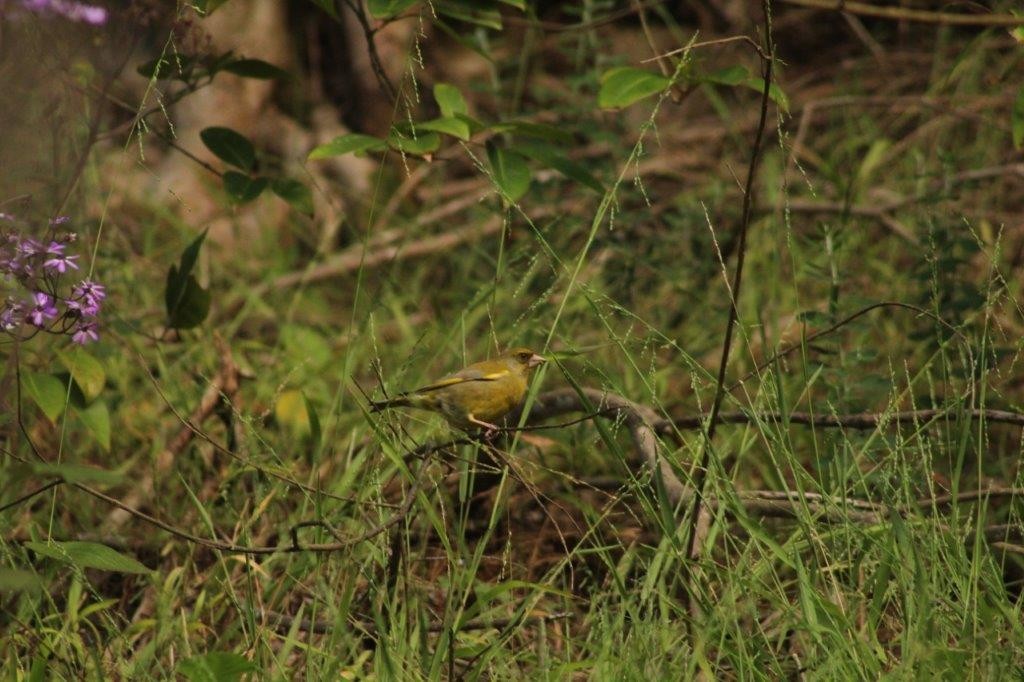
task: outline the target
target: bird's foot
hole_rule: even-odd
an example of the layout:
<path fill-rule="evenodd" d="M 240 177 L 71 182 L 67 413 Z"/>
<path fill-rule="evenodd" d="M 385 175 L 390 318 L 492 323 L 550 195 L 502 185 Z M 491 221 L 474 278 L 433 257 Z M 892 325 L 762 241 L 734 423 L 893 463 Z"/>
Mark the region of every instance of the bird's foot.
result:
<path fill-rule="evenodd" d="M 494 440 L 501 431 L 501 427 L 486 421 L 476 419 L 475 417 L 469 416 L 469 422 L 482 428 L 481 435 L 482 439 L 489 442 Z"/>

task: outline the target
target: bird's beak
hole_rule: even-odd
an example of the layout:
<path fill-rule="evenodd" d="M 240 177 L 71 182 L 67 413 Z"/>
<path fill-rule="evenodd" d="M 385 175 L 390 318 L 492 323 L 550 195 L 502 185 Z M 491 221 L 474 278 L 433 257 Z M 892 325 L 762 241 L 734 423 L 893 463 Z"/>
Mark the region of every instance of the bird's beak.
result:
<path fill-rule="evenodd" d="M 537 366 L 546 362 L 546 358 L 537 354 L 533 354 L 527 361 L 527 368 L 533 368 Z"/>

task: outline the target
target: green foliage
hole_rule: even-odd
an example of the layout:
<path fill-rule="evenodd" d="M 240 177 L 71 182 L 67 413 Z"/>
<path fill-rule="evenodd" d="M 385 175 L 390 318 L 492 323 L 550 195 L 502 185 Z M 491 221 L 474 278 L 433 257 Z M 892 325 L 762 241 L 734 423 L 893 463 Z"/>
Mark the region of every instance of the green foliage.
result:
<path fill-rule="evenodd" d="M 242 679 L 244 674 L 257 671 L 258 667 L 240 655 L 230 652 L 212 652 L 204 655 L 194 656 L 181 661 L 177 668 L 177 672 L 190 682 L 235 682 Z"/>
<path fill-rule="evenodd" d="M 68 391 L 66 382 L 62 382 L 58 377 L 48 374 L 36 372 L 23 372 L 22 377 L 22 389 L 33 401 L 50 421 L 54 422 L 64 411 Z"/>
<path fill-rule="evenodd" d="M 244 136 L 229 128 L 223 127 L 207 127 L 200 132 L 200 137 L 206 147 L 223 161 L 244 171 L 251 171 L 255 163 L 255 149 L 251 142 Z"/>
<path fill-rule="evenodd" d="M 136 560 L 100 543 L 78 541 L 60 542 L 26 542 L 26 548 L 41 556 L 67 563 L 82 569 L 92 569 L 133 574 L 147 574 L 151 571 Z"/>
<path fill-rule="evenodd" d="M 898 56 L 900 78 L 889 78 L 861 45 L 828 45 L 849 30 L 839 15 L 821 14 L 826 42 L 782 44 L 805 57 L 777 64 L 737 310 L 739 319 L 706 493 L 712 513 L 696 560 L 682 544 L 684 513 L 671 499 L 667 471 L 686 480 L 705 445 L 700 430 L 657 428 L 658 473 L 638 464 L 636 423 L 590 399 L 544 428 L 472 443 L 417 410 L 369 413 L 366 400 L 397 395 L 514 343 L 541 349 L 550 361 L 533 388 L 610 392 L 650 407 L 649 419 L 696 418 L 711 406 L 735 262 L 745 176 L 762 87 L 758 56 L 741 40 L 692 47 L 670 79 L 641 62 L 654 54 L 635 12 L 643 11 L 655 45 L 687 44 L 694 32 L 669 5 L 630 9 L 604 0 L 576 6 L 382 0 L 365 4 L 378 46 L 415 24 L 405 63 L 385 65 L 399 98 L 375 103 L 394 116 L 311 149 L 307 161 L 367 154 L 362 164 L 309 164 L 310 182 L 294 158 L 228 128 L 204 128 L 201 138 L 223 171 L 224 204 L 121 189 L 151 181 L 155 164 L 111 182 L 107 168 L 151 164 L 130 146 L 95 146 L 68 202 L 86 204 L 93 219 L 80 235 L 118 315 L 87 353 L 40 334 L 0 353 L 21 375 L 21 409 L 0 415 L 0 508 L 56 480 L 64 481 L 0 513 L 0 591 L 10 626 L 0 633 L 0 675 L 12 678 L 232 680 L 300 676 L 307 679 L 847 679 L 998 678 L 1024 666 L 1024 632 L 1020 620 L 1020 496 L 983 493 L 990 484 L 1020 487 L 1018 427 L 971 419 L 971 409 L 1020 410 L 1020 238 L 1007 228 L 1020 198 L 1006 144 L 1021 145 L 1021 100 L 991 94 L 1021 92 L 1021 58 L 991 33 L 899 31 L 900 48 L 929 54 L 921 64 Z M 228 53 L 189 54 L 176 33 L 166 55 L 140 67 L 167 112 L 224 73 L 282 82 L 274 101 L 302 127 L 311 121 L 313 77 Z M 249 556 L 203 548 L 134 516 L 118 527 L 113 508 L 76 485 L 96 487 L 198 537 L 288 551 Z M 164 278 L 153 265 L 173 261 L 201 213 L 211 226 L 209 289 L 196 279 L 205 231 L 190 242 Z M 798 416 L 881 414 L 877 429 L 807 427 Z M 53 167 L 74 167 L 90 126 L 78 120 L 57 131 L 76 144 L 45 158 Z M 352 11 L 350 4 L 312 0 L 318 22 Z M 811 339 L 863 307 L 887 299 L 917 308 L 881 307 Z M 877 520 L 857 519 L 853 497 L 885 507 Z M 867 28 L 886 50 L 896 27 L 868 21 Z M 349 542 L 341 552 L 315 553 L 292 544 Z M 885 422 L 900 411 L 929 408 L 941 416 Z M 137 148 L 176 152 L 153 135 Z M 755 489 L 775 493 L 763 507 L 749 504 Z M 795 17 L 772 4 L 777 27 Z M 936 501 L 958 493 L 982 493 L 981 499 Z M 425 455 L 424 443 L 459 442 Z M 162 110 L 137 130 L 162 126 Z M 357 184 L 350 166 L 373 168 Z"/>
<path fill-rule="evenodd" d="M 165 301 L 168 327 L 178 329 L 189 329 L 197 326 L 205 320 L 209 312 L 212 296 L 209 290 L 202 287 L 192 273 L 202 244 L 207 234 L 205 230 L 201 235 L 192 242 L 183 252 L 178 266 L 171 265 L 168 272 L 165 290 Z"/>
<path fill-rule="evenodd" d="M 671 83 L 671 79 L 660 74 L 645 70 L 631 67 L 618 67 L 605 72 L 601 77 L 601 85 L 598 95 L 598 105 L 603 108 L 619 108 L 626 107 L 645 98 L 665 90 Z"/>
<path fill-rule="evenodd" d="M 494 181 L 501 192 L 504 199 L 510 202 L 518 201 L 526 193 L 530 186 L 531 174 L 524 157 L 513 151 L 501 147 L 490 141 L 487 146 L 487 153 Z"/>
<path fill-rule="evenodd" d="M 359 134 L 346 134 L 336 138 L 330 142 L 315 147 L 308 155 L 308 160 L 318 160 L 351 153 L 360 154 L 369 151 L 382 151 L 387 148 L 385 141 L 369 135 Z"/>

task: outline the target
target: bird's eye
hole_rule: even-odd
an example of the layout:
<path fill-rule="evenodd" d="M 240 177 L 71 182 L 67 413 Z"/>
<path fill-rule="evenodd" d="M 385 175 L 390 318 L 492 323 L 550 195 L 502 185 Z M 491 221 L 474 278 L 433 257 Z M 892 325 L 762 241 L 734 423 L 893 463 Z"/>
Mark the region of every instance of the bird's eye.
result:
<path fill-rule="evenodd" d="M 524 362 L 524 363 L 528 361 L 530 357 L 530 353 L 522 352 L 518 354 L 519 361 Z"/>

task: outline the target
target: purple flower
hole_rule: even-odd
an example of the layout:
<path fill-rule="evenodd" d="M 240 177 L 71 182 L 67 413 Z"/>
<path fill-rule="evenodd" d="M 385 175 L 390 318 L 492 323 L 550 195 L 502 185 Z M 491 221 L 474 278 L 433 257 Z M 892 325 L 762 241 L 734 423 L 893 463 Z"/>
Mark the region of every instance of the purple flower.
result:
<path fill-rule="evenodd" d="M 70 221 L 70 216 L 57 216 L 49 221 L 50 226 L 56 226 L 65 224 Z"/>
<path fill-rule="evenodd" d="M 45 253 L 42 243 L 35 239 L 28 237 L 27 238 L 15 239 L 15 248 L 19 256 L 24 257 L 30 257 L 35 255 Z"/>
<path fill-rule="evenodd" d="M 107 10 L 102 7 L 89 5 L 73 0 L 21 0 L 22 6 L 31 11 L 39 13 L 47 13 L 60 15 L 70 20 L 95 25 L 101 25 L 107 22 Z"/>
<path fill-rule="evenodd" d="M 81 299 L 97 305 L 106 298 L 105 286 L 87 279 L 79 283 L 73 290 L 72 295 L 73 299 Z"/>
<path fill-rule="evenodd" d="M 77 255 L 71 256 L 60 255 L 44 261 L 44 267 L 56 270 L 60 273 L 64 273 L 69 269 L 78 269 L 79 266 L 73 262 L 79 257 Z M 63 244 L 59 246 L 63 249 Z"/>
<path fill-rule="evenodd" d="M 97 322 L 79 322 L 72 336 L 72 342 L 80 345 L 84 345 L 98 340 L 99 336 L 97 330 Z"/>
<path fill-rule="evenodd" d="M 9 331 L 18 327 L 22 318 L 23 308 L 23 304 L 9 300 L 0 311 L 0 329 Z"/>
<path fill-rule="evenodd" d="M 80 317 L 96 317 L 100 311 L 100 306 L 98 302 L 83 298 L 78 300 L 68 300 L 67 305 L 68 309 L 77 312 Z"/>
<path fill-rule="evenodd" d="M 47 320 L 55 318 L 58 312 L 53 299 L 50 295 L 42 292 L 36 292 L 33 296 L 35 304 L 34 308 L 28 312 L 25 319 L 35 326 L 40 328 L 44 327 Z"/>

